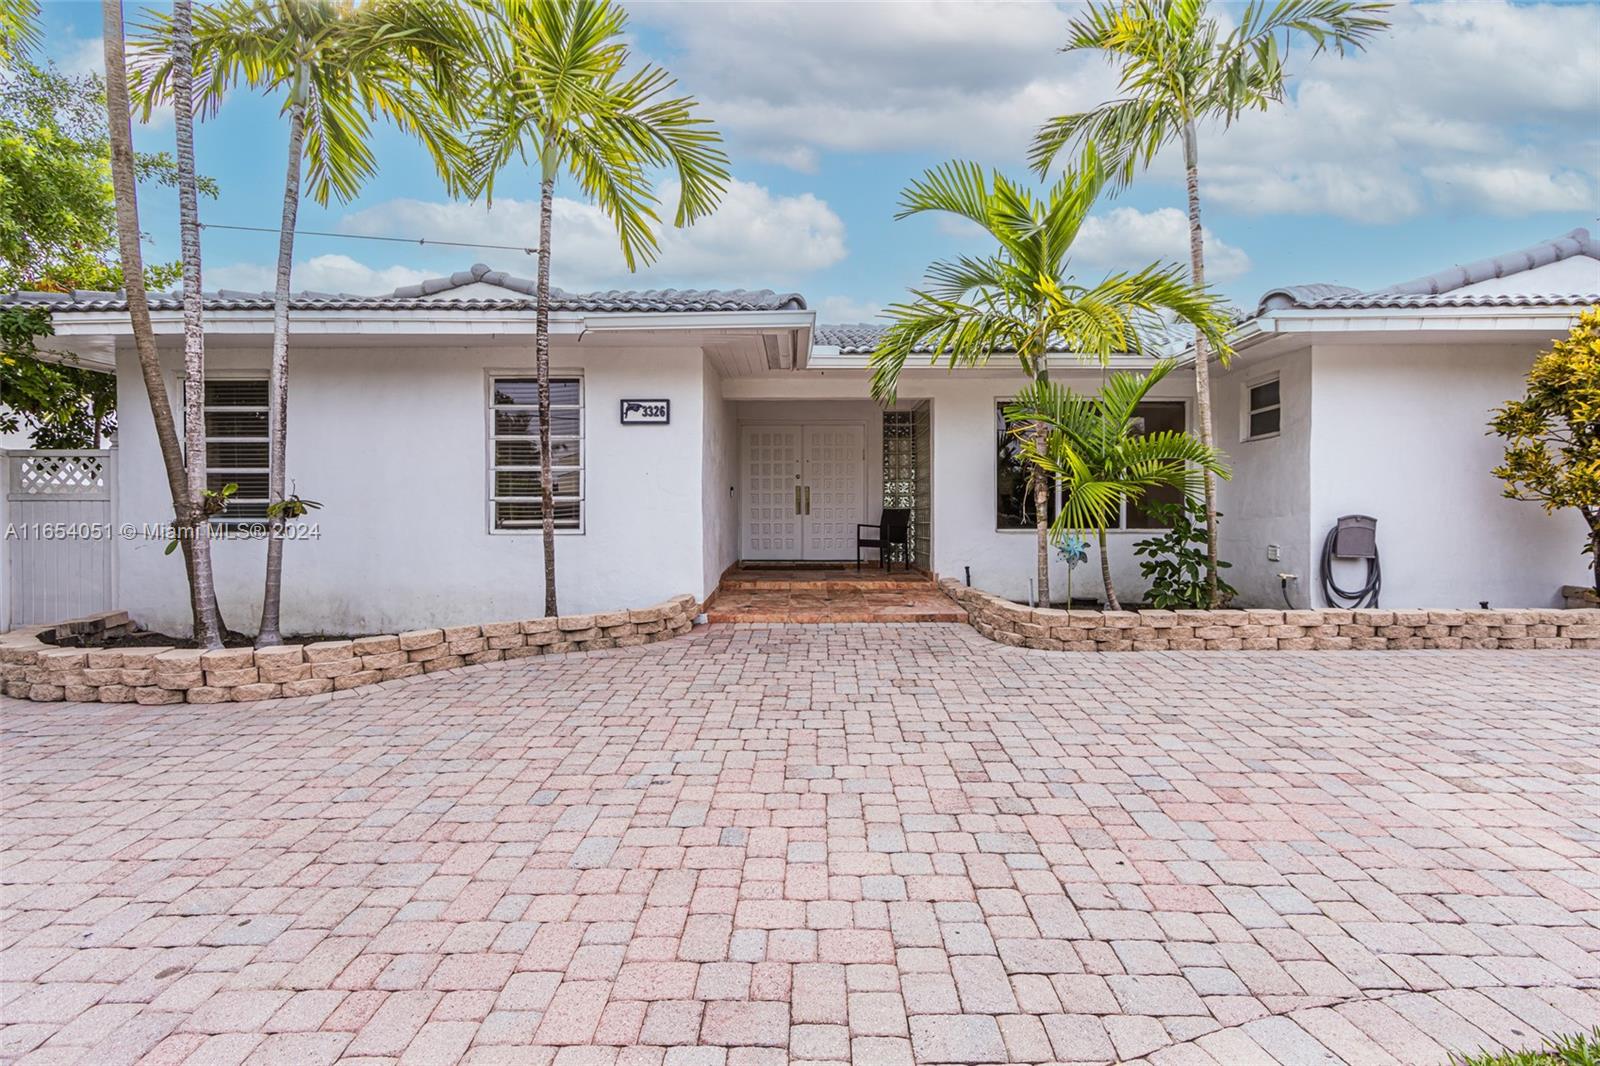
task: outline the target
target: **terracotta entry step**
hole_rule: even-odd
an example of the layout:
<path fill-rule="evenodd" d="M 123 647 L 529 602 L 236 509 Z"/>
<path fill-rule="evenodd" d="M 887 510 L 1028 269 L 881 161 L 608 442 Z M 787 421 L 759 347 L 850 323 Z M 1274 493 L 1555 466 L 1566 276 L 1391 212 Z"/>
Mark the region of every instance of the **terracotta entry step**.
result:
<path fill-rule="evenodd" d="M 966 612 L 940 591 L 927 574 L 916 571 L 887 573 L 871 566 L 857 572 L 853 566 L 742 565 L 727 574 L 705 609 L 709 622 L 752 623 L 801 623 L 886 622 L 897 623 L 966 622 Z"/>

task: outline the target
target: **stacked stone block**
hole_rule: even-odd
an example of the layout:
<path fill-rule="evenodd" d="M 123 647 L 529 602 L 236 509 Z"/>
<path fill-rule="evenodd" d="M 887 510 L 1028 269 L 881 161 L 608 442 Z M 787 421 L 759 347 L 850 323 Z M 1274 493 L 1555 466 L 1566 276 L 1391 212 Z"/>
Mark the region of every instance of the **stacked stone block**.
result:
<path fill-rule="evenodd" d="M 31 700 L 158 704 L 240 702 L 341 691 L 463 666 L 555 653 L 641 646 L 688 633 L 700 606 L 694 595 L 684 595 L 649 608 L 439 628 L 262 649 L 234 648 L 208 651 L 154 647 L 121 649 L 55 647 L 56 635 L 100 630 L 81 619 L 55 626 L 31 627 L 0 635 L 0 688 L 7 696 Z M 115 612 L 94 618 L 125 626 L 126 614 Z"/>
<path fill-rule="evenodd" d="M 967 611 L 971 624 L 984 636 L 1001 643 L 1033 649 L 1071 651 L 1240 650 L 1568 649 L 1600 649 L 1600 610 L 1521 609 L 1515 610 L 1341 610 L 1151 610 L 1108 612 L 1029 608 L 946 579 L 940 586 Z"/>

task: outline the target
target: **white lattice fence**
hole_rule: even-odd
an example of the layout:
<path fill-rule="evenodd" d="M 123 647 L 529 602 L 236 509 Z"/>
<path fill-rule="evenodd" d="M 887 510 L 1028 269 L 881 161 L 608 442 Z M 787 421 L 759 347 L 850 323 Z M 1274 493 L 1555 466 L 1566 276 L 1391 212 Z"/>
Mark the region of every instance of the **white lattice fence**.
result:
<path fill-rule="evenodd" d="M 5 583 L 10 626 L 48 623 L 111 609 L 114 596 L 115 453 L 109 450 L 31 451 L 4 451 L 6 498 L 5 529 Z"/>

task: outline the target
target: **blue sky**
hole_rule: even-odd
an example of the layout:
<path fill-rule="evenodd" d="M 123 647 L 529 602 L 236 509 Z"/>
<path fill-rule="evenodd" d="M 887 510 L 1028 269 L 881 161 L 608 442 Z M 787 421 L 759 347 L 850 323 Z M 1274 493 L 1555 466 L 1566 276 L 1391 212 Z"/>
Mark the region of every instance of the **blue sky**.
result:
<path fill-rule="evenodd" d="M 974 159 L 1023 178 L 1030 132 L 1050 115 L 1088 108 L 1114 92 L 1111 72 L 1093 57 L 1058 54 L 1072 5 L 891 3 L 677 4 L 633 5 L 630 30 L 637 52 L 667 66 L 724 132 L 736 179 L 717 215 L 687 231 L 665 233 L 660 262 L 644 273 L 628 275 L 603 220 L 564 188 L 553 241 L 555 282 L 569 288 L 736 286 L 799 290 L 827 321 L 861 320 L 905 291 L 932 258 L 984 249 L 971 233 L 930 218 L 894 222 L 896 198 L 907 180 L 948 157 Z M 1292 53 L 1291 101 L 1203 139 L 1202 174 L 1211 276 L 1220 291 L 1244 306 L 1278 284 L 1325 280 L 1368 288 L 1518 247 L 1595 221 L 1600 212 L 1600 79 L 1580 41 L 1600 39 L 1600 5 L 1463 2 L 1397 7 L 1392 33 L 1355 58 Z M 515 171 L 502 176 L 494 206 L 450 202 L 419 149 L 386 129 L 375 137 L 381 172 L 351 205 L 303 206 L 300 228 L 492 243 L 534 243 L 532 176 Z M 222 187 L 219 199 L 202 203 L 203 221 L 274 227 L 279 215 L 286 135 L 276 102 L 240 92 L 197 132 L 199 166 Z M 1128 191 L 1098 208 L 1075 264 L 1084 277 L 1183 255 L 1183 192 L 1176 159 L 1164 158 Z M 295 287 L 373 292 L 482 261 L 531 276 L 534 259 L 521 253 L 421 248 L 355 239 L 307 237 L 297 244 Z M 268 287 L 275 236 L 212 231 L 204 239 L 206 287 Z M 99 68 L 100 6 L 72 1 L 45 5 L 46 53 L 70 71 Z M 176 258 L 176 205 L 170 194 L 148 188 L 141 205 L 152 258 Z M 147 149 L 171 148 L 171 119 L 159 119 L 135 133 Z"/>

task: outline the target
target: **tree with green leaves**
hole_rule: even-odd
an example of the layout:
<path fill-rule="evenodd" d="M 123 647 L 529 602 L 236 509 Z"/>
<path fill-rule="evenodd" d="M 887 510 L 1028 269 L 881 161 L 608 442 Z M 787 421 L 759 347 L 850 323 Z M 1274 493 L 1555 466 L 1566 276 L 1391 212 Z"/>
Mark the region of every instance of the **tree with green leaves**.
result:
<path fill-rule="evenodd" d="M 105 85 L 99 75 L 65 75 L 51 64 L 36 65 L 23 56 L 15 56 L 0 67 L 0 290 L 65 291 L 76 289 L 115 291 L 123 286 L 111 180 Z M 47 310 L 17 305 L 0 308 L 4 347 L 0 354 L 0 431 L 30 430 L 35 448 L 95 448 L 103 446 L 106 433 L 115 423 L 115 376 L 79 365 L 73 355 L 40 345 L 52 332 Z M 178 168 L 169 153 L 138 152 L 134 156 L 137 179 L 175 187 Z M 146 264 L 145 285 L 156 288 L 169 286 L 180 274 L 177 262 Z M 216 184 L 201 176 L 195 180 L 199 193 L 215 196 Z"/>
<path fill-rule="evenodd" d="M 115 423 L 116 392 L 114 375 L 76 365 L 67 353 L 55 353 L 51 361 L 40 358 L 39 340 L 55 333 L 48 309 L 35 306 L 9 306 L 0 309 L 0 398 L 0 432 L 13 433 L 25 428 L 30 431 L 33 447 L 47 449 L 81 449 L 102 447 L 107 429 Z"/>
<path fill-rule="evenodd" d="M 282 644 L 280 626 L 284 522 L 301 513 L 295 499 L 286 494 L 289 310 L 295 227 L 303 186 L 318 203 L 351 201 L 378 167 L 368 142 L 373 120 L 380 118 L 420 140 L 447 181 L 460 170 L 462 148 L 453 131 L 464 116 L 466 62 L 474 34 L 472 22 L 451 0 L 376 0 L 358 5 L 335 0 L 224 0 L 194 12 L 193 55 L 200 75 L 198 97 L 206 114 L 214 114 L 225 93 L 238 84 L 282 97 L 282 111 L 288 122 L 288 148 L 275 281 L 272 351 L 269 374 L 269 537 L 258 647 Z M 137 93 L 147 113 L 172 95 L 175 50 L 173 18 L 156 14 L 143 29 L 139 46 Z"/>
<path fill-rule="evenodd" d="M 1359 49 L 1388 26 L 1385 15 L 1391 4 L 1361 0 L 1251 0 L 1231 28 L 1213 16 L 1207 0 L 1123 0 L 1109 5 L 1090 0 L 1085 13 L 1069 22 L 1069 40 L 1063 51 L 1098 50 L 1120 71 L 1120 96 L 1091 110 L 1052 118 L 1038 131 L 1029 156 L 1039 174 L 1047 174 L 1063 149 L 1092 146 L 1109 159 L 1117 185 L 1124 186 L 1174 140 L 1182 143 L 1188 206 L 1191 280 L 1198 286 L 1206 284 L 1198 168 L 1198 130 L 1209 121 L 1230 125 L 1248 110 L 1263 110 L 1284 99 L 1287 74 L 1283 60 L 1295 37 L 1310 39 L 1316 51 Z M 1194 341 L 1197 408 L 1201 441 L 1213 444 L 1208 359 L 1226 357 L 1203 334 Z M 1215 479 L 1207 473 L 1204 488 L 1208 552 L 1207 576 L 1211 605 L 1216 606 L 1217 550 Z"/>
<path fill-rule="evenodd" d="M 1600 305 L 1585 310 L 1566 338 L 1558 340 L 1536 360 L 1528 375 L 1525 395 L 1498 408 L 1490 425 L 1490 431 L 1506 440 L 1504 461 L 1492 473 L 1505 483 L 1505 498 L 1538 502 L 1551 514 L 1559 509 L 1575 509 L 1584 519 L 1590 531 L 1583 552 L 1589 555 L 1595 590 L 1600 594 Z"/>
<path fill-rule="evenodd" d="M 553 206 L 557 180 L 567 177 L 613 222 L 628 270 L 653 262 L 660 248 L 654 231 L 659 222 L 652 170 L 668 169 L 677 180 L 680 195 L 673 224 L 684 227 L 715 210 L 728 180 L 728 160 L 708 119 L 697 116 L 693 97 L 673 95 L 676 82 L 664 68 L 633 62 L 625 37 L 626 13 L 610 0 L 507 0 L 483 7 L 487 22 L 480 37 L 483 83 L 475 93 L 482 109 L 472 134 L 466 184 L 491 202 L 498 174 L 514 160 L 534 165 L 540 194 L 535 345 L 538 412 L 538 454 L 546 616 L 557 614 L 554 483 L 550 435 L 549 315 Z"/>
<path fill-rule="evenodd" d="M 893 402 L 901 373 L 915 354 L 929 351 L 931 363 L 946 362 L 951 368 L 985 365 L 995 354 L 1010 354 L 1036 386 L 1048 379 L 1050 353 L 1056 349 L 1105 365 L 1115 354 L 1152 352 L 1166 335 L 1162 315 L 1175 316 L 1224 351 L 1227 320 L 1216 297 L 1184 279 L 1180 267 L 1154 264 L 1137 271 L 1110 273 L 1093 285 L 1078 281 L 1071 265 L 1072 246 L 1108 178 L 1092 150 L 1078 167 L 1068 171 L 1052 186 L 1037 192 L 970 162 L 949 162 L 930 170 L 904 190 L 897 219 L 935 211 L 976 223 L 996 245 L 989 253 L 933 262 L 910 300 L 892 305 L 886 312 L 890 322 L 871 357 L 873 396 L 883 403 Z M 1040 602 L 1049 603 L 1050 496 L 1053 474 L 1041 464 L 1031 465 L 1037 547 L 1037 583 Z M 1046 455 L 1048 426 L 1036 421 L 1030 431 L 1036 455 Z"/>
<path fill-rule="evenodd" d="M 78 289 L 114 291 L 122 286 L 111 181 L 105 83 L 98 74 L 67 75 L 48 62 L 40 66 L 19 58 L 0 68 L 0 288 L 51 291 Z M 136 152 L 133 160 L 137 180 L 175 188 L 178 183 L 177 164 L 168 152 Z M 181 276 L 177 262 L 147 264 L 146 286 L 163 289 Z M 212 178 L 196 178 L 199 193 L 215 197 L 218 188 Z"/>
<path fill-rule="evenodd" d="M 1140 502 L 1150 490 L 1161 487 L 1178 489 L 1191 498 L 1202 493 L 1202 471 L 1227 478 L 1227 469 L 1221 453 L 1184 431 L 1145 432 L 1135 411 L 1151 392 L 1178 364 L 1165 358 L 1143 373 L 1121 371 L 1110 374 L 1095 395 L 1082 394 L 1058 383 L 1041 380 L 1019 393 L 1006 412 L 1018 435 L 1025 460 L 1061 484 L 1063 501 L 1050 529 L 1051 538 L 1059 544 L 1071 534 L 1092 532 L 1097 536 L 1107 609 L 1121 610 L 1113 580 L 1108 551 L 1107 529 L 1118 520 L 1124 504 Z M 1030 427 L 1043 426 L 1042 441 Z"/>

